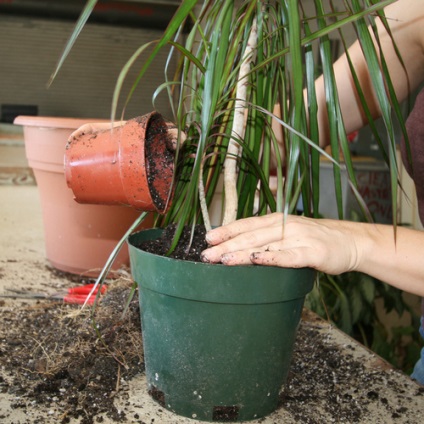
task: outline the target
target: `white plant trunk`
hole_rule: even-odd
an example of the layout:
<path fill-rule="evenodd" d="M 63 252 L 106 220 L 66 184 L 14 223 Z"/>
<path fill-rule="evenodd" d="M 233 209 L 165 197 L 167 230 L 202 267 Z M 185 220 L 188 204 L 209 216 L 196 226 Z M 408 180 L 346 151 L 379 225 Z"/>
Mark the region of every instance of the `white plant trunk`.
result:
<path fill-rule="evenodd" d="M 257 42 L 257 26 L 256 18 L 253 22 L 246 48 L 244 52 L 240 69 L 236 92 L 236 96 L 234 116 L 232 131 L 232 136 L 230 140 L 224 166 L 224 181 L 225 203 L 224 215 L 222 224 L 226 225 L 236 220 L 238 208 L 238 200 L 236 182 L 237 184 L 237 163 L 241 153 L 241 147 L 237 139 L 243 140 L 245 132 L 245 113 L 247 96 L 248 74 L 250 70 L 250 65 L 253 60 Z"/>

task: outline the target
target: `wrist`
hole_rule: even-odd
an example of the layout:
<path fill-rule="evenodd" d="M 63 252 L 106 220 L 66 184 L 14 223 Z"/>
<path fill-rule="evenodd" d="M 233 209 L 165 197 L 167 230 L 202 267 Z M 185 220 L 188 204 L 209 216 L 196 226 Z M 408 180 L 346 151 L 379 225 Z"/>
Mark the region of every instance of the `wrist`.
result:
<path fill-rule="evenodd" d="M 383 265 L 379 259 L 383 251 L 388 248 L 390 241 L 387 237 L 392 237 L 394 238 L 393 227 L 387 225 L 368 223 L 362 223 L 361 226 L 360 231 L 356 232 L 355 236 L 357 245 L 357 262 L 354 270 L 372 275 L 376 272 L 376 268 Z"/>
<path fill-rule="evenodd" d="M 367 272 L 367 269 L 371 266 L 371 261 L 374 257 L 373 253 L 378 245 L 377 238 L 375 234 L 376 230 L 376 224 L 350 222 L 346 222 L 350 227 L 349 232 L 351 236 L 351 258 L 350 271 Z"/>

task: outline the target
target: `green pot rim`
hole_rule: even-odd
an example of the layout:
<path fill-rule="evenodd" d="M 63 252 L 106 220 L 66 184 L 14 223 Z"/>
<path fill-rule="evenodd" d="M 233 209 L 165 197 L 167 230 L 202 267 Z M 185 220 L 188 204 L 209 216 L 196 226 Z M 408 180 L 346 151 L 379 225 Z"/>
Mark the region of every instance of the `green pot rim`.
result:
<path fill-rule="evenodd" d="M 232 266 L 180 260 L 145 252 L 135 246 L 141 241 L 157 238 L 162 229 L 149 229 L 132 234 L 128 239 L 131 269 L 134 278 L 141 290 L 150 290 L 170 296 L 191 300 L 216 303 L 247 304 L 276 303 L 301 298 L 311 291 L 314 283 L 315 271 L 309 268 L 303 268 L 299 269 L 248 265 L 244 266 Z"/>

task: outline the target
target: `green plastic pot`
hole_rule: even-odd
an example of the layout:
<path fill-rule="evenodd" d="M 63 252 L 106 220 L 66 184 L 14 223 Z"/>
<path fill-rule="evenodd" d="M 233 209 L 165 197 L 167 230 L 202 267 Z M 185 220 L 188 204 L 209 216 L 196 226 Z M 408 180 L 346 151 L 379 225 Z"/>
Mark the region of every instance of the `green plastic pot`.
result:
<path fill-rule="evenodd" d="M 132 274 L 139 287 L 143 339 L 146 373 L 149 393 L 161 406 L 182 416 L 208 421 L 240 421 L 258 419 L 267 415 L 278 408 L 280 388 L 285 384 L 290 365 L 293 347 L 302 310 L 305 296 L 313 287 L 314 271 L 310 269 L 283 269 L 275 267 L 242 266 L 232 267 L 177 260 L 144 252 L 137 247 L 141 241 L 158 238 L 161 230 L 153 229 L 133 234 L 129 239 L 130 262 Z"/>

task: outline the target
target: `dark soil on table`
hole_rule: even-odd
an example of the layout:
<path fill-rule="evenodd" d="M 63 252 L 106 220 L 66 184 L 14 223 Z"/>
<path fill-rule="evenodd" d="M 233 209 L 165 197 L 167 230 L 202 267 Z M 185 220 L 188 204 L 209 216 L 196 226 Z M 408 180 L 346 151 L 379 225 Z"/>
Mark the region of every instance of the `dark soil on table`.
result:
<path fill-rule="evenodd" d="M 0 363 L 3 371 L 0 378 L 0 391 L 16 396 L 12 408 L 30 409 L 31 405 L 43 409 L 44 413 L 30 419 L 29 423 L 43 423 L 50 409 L 62 410 L 61 419 L 57 422 L 68 423 L 78 418 L 83 423 L 103 422 L 95 417 L 104 412 L 111 421 L 126 422 L 126 413 L 118 410 L 113 404 L 114 397 L 125 389 L 126 382 L 144 370 L 143 353 L 141 337 L 138 298 L 131 301 L 126 316 L 122 317 L 123 310 L 131 291 L 132 281 L 118 280 L 113 282 L 97 307 L 93 317 L 90 306 L 82 311 L 80 306 L 63 304 L 53 301 L 18 302 L 11 305 L 2 301 L 0 311 Z M 8 411 L 0 411 L 0 422 L 9 417 Z M 70 280 L 75 282 L 74 276 L 70 276 Z"/>
<path fill-rule="evenodd" d="M 331 336 L 325 337 L 313 324 L 314 319 L 319 323 L 320 319 L 310 312 L 305 310 L 303 315 L 307 322 L 301 322 L 295 345 L 292 363 L 286 386 L 281 394 L 281 406 L 288 410 L 296 422 L 304 424 L 325 424 L 329 422 L 346 423 L 403 423 L 418 424 L 422 421 L 414 416 L 417 405 L 419 410 L 424 406 L 424 387 L 418 386 L 412 397 L 405 395 L 406 389 L 405 383 L 401 380 L 397 381 L 396 376 L 400 371 L 392 370 L 390 365 L 379 358 L 375 356 L 375 367 L 367 368 L 363 362 L 355 358 L 356 343 L 348 344 L 343 347 L 343 352 L 331 342 Z M 389 399 L 380 393 L 380 387 L 390 386 L 398 395 L 397 399 Z M 375 411 L 381 411 L 381 416 L 390 417 L 390 421 L 375 421 Z M 370 410 L 374 411 L 371 422 L 369 415 Z M 387 371 L 391 374 L 391 378 L 387 379 Z M 326 419 L 320 418 L 319 410 Z"/>

